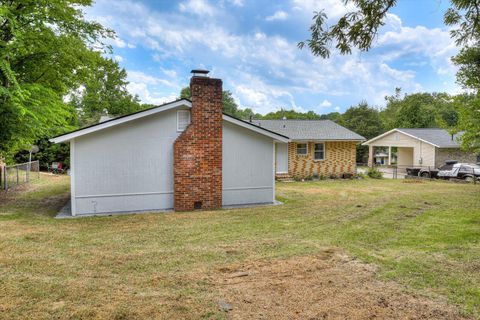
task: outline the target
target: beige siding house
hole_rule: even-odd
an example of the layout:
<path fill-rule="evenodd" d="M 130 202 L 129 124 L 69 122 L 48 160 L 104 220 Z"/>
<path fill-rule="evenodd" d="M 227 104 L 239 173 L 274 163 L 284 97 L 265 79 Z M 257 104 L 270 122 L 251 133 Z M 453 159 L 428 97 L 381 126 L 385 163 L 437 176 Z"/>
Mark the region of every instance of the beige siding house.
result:
<path fill-rule="evenodd" d="M 373 164 L 374 149 L 379 147 L 384 148 L 388 148 L 388 164 L 391 164 L 392 147 L 397 149 L 397 164 L 399 168 L 408 167 L 428 167 L 437 168 L 444 164 L 445 160 L 456 160 L 460 162 L 465 162 L 474 163 L 480 160 L 477 155 L 464 152 L 460 149 L 459 139 L 461 138 L 462 132 L 455 135 L 449 134 L 446 130 L 435 128 L 427 128 L 423 129 L 394 129 L 365 142 L 362 144 L 369 146 L 369 166 Z"/>
<path fill-rule="evenodd" d="M 289 137 L 290 141 L 287 143 L 276 142 L 275 147 L 275 165 L 277 178 L 289 178 L 293 177 L 302 178 L 317 176 L 324 176 L 329 177 L 333 176 L 340 177 L 347 174 L 355 174 L 356 170 L 356 145 L 365 140 L 365 138 L 352 131 L 329 120 L 252 120 L 253 124 L 272 131 Z"/>

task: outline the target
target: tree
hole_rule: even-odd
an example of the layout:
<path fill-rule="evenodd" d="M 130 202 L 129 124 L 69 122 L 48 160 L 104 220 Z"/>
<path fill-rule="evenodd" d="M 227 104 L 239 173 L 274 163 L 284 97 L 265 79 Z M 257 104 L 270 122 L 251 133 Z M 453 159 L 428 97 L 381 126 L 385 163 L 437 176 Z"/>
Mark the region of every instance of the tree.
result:
<path fill-rule="evenodd" d="M 407 94 L 402 97 L 400 89 L 397 89 L 396 94 L 391 96 L 386 96 L 387 106 L 380 114 L 386 130 L 390 130 L 394 128 L 427 128 L 440 127 L 450 129 L 457 125 L 458 115 L 457 108 L 451 96 L 445 93 L 423 93 Z"/>
<path fill-rule="evenodd" d="M 34 1 L 0 1 L 0 155 L 10 159 L 17 150 L 26 149 L 32 143 L 42 136 L 61 132 L 75 125 L 75 112 L 63 99 L 66 94 L 80 85 L 85 77 L 90 72 L 91 52 L 109 49 L 102 42 L 103 37 L 113 37 L 113 32 L 104 28 L 98 23 L 85 20 L 80 7 L 92 4 L 90 0 L 38 0 Z"/>
<path fill-rule="evenodd" d="M 337 123 L 341 121 L 342 114 L 338 112 L 329 112 L 331 113 L 321 115 L 320 118 L 322 120 L 330 120 Z"/>
<path fill-rule="evenodd" d="M 312 120 L 319 120 L 321 119 L 320 115 L 317 114 L 313 111 L 309 111 L 305 113 L 294 111 L 296 110 L 286 110 L 282 108 L 280 110 L 273 112 L 271 112 L 262 117 L 262 119 L 284 119 L 282 118 L 291 119 Z"/>
<path fill-rule="evenodd" d="M 342 54 L 350 54 L 353 48 L 363 51 L 369 51 L 380 27 L 384 24 L 388 11 L 396 5 L 396 0 L 344 0 L 345 4 L 352 3 L 356 9 L 347 13 L 331 26 L 327 25 L 327 16 L 323 10 L 314 13 L 313 22 L 310 28 L 311 38 L 298 44 L 299 48 L 308 47 L 313 54 L 325 58 L 330 57 L 332 44 Z M 453 60 L 460 68 L 457 77 L 458 82 L 474 90 L 478 98 L 479 93 L 480 47 L 480 0 L 450 0 L 451 5 L 444 14 L 444 23 L 451 28 L 451 36 L 458 46 L 465 46 Z M 480 144 L 480 123 L 471 120 L 476 119 L 476 115 L 478 102 L 474 99 L 460 99 L 457 104 L 458 114 L 457 131 L 466 130 L 462 144 L 463 149 L 471 149 Z M 445 121 L 455 122 L 455 112 L 451 110 L 443 115 Z M 406 109 L 411 116 L 418 115 L 418 105 Z M 415 119 L 416 124 L 427 121 L 426 119 Z"/>
<path fill-rule="evenodd" d="M 356 9 L 345 14 L 334 24 L 330 26 L 327 23 L 328 17 L 323 10 L 314 13 L 313 22 L 310 28 L 311 38 L 298 43 L 299 48 L 308 47 L 314 55 L 320 56 L 326 58 L 330 57 L 332 44 L 342 54 L 350 54 L 353 48 L 357 48 L 361 51 L 367 51 L 371 48 L 373 40 L 377 37 L 379 28 L 385 24 L 385 19 L 389 10 L 396 6 L 397 0 L 344 0 L 345 4 L 352 3 Z M 480 0 L 450 0 L 451 6 L 444 14 L 444 21 L 447 26 L 452 26 L 451 35 L 456 41 L 457 45 L 464 45 L 468 43 L 472 40 L 476 42 L 480 39 Z"/>
<path fill-rule="evenodd" d="M 104 58 L 96 52 L 91 52 L 95 55 L 94 66 L 92 72 L 87 78 L 83 85 L 81 92 L 72 95 L 71 105 L 78 111 L 78 119 L 80 125 L 89 125 L 97 122 L 102 114 L 106 113 L 112 116 L 119 116 L 135 112 L 144 108 L 145 106 L 141 105 L 138 96 L 133 96 L 128 92 L 127 87 L 128 82 L 126 80 L 127 74 L 125 70 L 119 67 L 118 62 Z"/>
<path fill-rule="evenodd" d="M 467 47 L 461 50 L 459 54 L 453 58 L 453 62 L 460 68 L 457 74 L 457 80 L 464 88 L 472 91 L 472 93 L 458 96 L 455 100 L 458 107 L 459 113 L 458 126 L 457 131 L 463 130 L 465 132 L 462 137 L 462 146 L 466 149 L 472 150 L 480 154 L 480 78 L 479 74 L 480 70 L 480 48 L 478 47 Z"/>
<path fill-rule="evenodd" d="M 368 105 L 367 102 L 363 101 L 358 104 L 358 106 L 353 106 L 347 109 L 340 119 L 340 124 L 353 131 L 363 136 L 368 140 L 384 132 L 384 129 L 380 115 L 378 110 Z M 366 162 L 366 158 L 368 157 L 368 147 L 366 146 L 357 145 L 357 162 Z"/>

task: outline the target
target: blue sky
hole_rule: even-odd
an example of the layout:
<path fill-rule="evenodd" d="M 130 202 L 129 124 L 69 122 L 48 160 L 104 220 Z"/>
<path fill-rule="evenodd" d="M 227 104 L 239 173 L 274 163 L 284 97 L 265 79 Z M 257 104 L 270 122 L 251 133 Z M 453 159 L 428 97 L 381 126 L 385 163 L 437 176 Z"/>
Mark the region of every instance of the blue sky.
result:
<path fill-rule="evenodd" d="M 324 8 L 332 24 L 347 10 L 340 0 L 291 0 L 277 1 L 255 0 L 193 0 L 169 1 L 97 0 L 92 8 L 87 9 L 87 16 L 116 31 L 118 38 L 111 42 L 114 51 L 113 56 L 128 73 L 129 91 L 140 96 L 143 102 L 157 104 L 173 100 L 178 96 L 181 88 L 188 85 L 191 69 L 205 68 L 211 71 L 211 76 L 223 79 L 224 89 L 230 90 L 241 107 L 250 107 L 263 114 L 283 108 L 304 111 L 312 110 L 321 114 L 336 111 L 341 112 L 363 100 L 380 107 L 385 105 L 384 96 L 393 94 L 395 87 L 401 87 L 403 92 L 440 91 L 455 93 L 461 89 L 455 84 L 455 68 L 449 60 L 458 51 L 442 21 L 443 13 L 448 4 L 446 0 L 399 1 L 398 5 L 388 16 L 386 25 L 381 29 L 372 49 L 366 53 L 355 52 L 351 55 L 343 56 L 335 52 L 327 60 L 315 57 L 307 50 L 299 50 L 296 43 L 307 38 L 313 12 Z"/>

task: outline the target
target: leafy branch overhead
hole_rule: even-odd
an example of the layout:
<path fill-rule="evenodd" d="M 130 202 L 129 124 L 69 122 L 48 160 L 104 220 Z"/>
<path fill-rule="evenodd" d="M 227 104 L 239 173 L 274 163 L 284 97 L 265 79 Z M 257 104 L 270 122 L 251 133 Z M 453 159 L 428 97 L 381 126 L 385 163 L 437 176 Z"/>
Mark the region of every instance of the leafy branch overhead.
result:
<path fill-rule="evenodd" d="M 327 25 L 328 17 L 323 10 L 315 13 L 313 19 L 314 23 L 310 26 L 311 38 L 298 44 L 300 49 L 307 45 L 313 54 L 325 58 L 330 56 L 331 45 L 334 44 L 336 49 L 342 54 L 350 54 L 353 47 L 357 48 L 362 51 L 368 51 L 371 47 L 373 41 L 378 33 L 378 29 L 385 24 L 385 18 L 389 9 L 396 5 L 396 0 L 382 0 L 378 1 L 366 0 L 344 0 L 345 4 L 352 3 L 359 9 L 347 13 L 339 19 L 337 23 L 331 26 Z"/>
<path fill-rule="evenodd" d="M 314 13 L 313 22 L 310 28 L 311 38 L 298 43 L 299 48 L 308 47 L 313 54 L 327 59 L 331 55 L 332 45 L 341 54 L 350 54 L 354 48 L 363 51 L 368 51 L 373 45 L 374 41 L 378 35 L 379 28 L 385 24 L 388 12 L 397 5 L 397 0 L 343 0 L 345 5 L 351 4 L 354 9 L 346 13 L 334 24 L 330 26 L 328 24 L 328 17 L 323 9 Z M 480 38 L 480 0 L 451 0 L 451 7 L 444 13 L 444 21 L 447 26 L 453 27 L 451 34 L 457 45 L 466 45 L 473 42 L 477 43 Z"/>
<path fill-rule="evenodd" d="M 460 53 L 451 59 L 459 68 L 457 75 L 457 82 L 472 93 L 459 96 L 455 99 L 458 119 L 454 119 L 456 124 L 454 131 L 465 131 L 462 143 L 463 148 L 480 152 L 480 80 L 479 76 L 480 64 L 480 0 L 450 0 L 450 6 L 444 14 L 444 24 L 451 28 L 450 34 L 456 45 L 462 47 Z M 337 22 L 330 26 L 328 24 L 329 20 L 323 8 L 313 14 L 313 22 L 310 28 L 311 38 L 297 44 L 300 49 L 308 47 L 312 54 L 325 58 L 330 58 L 332 46 L 341 54 L 351 54 L 354 48 L 364 53 L 373 47 L 380 28 L 385 25 L 388 12 L 397 4 L 397 0 L 343 0 L 345 5 L 352 5 L 352 9 L 339 18 Z M 412 105 L 409 112 L 402 115 L 405 121 L 410 122 L 413 118 L 421 122 L 430 123 L 432 119 L 417 119 L 419 114 L 414 111 L 421 105 Z M 446 119 L 445 123 L 454 121 Z"/>

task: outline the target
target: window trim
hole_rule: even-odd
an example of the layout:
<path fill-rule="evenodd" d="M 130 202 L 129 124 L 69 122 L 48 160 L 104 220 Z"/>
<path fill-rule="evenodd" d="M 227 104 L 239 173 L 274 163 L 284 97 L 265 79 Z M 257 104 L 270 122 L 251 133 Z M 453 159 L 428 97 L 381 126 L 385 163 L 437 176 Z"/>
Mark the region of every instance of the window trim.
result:
<path fill-rule="evenodd" d="M 316 161 L 325 161 L 326 159 L 326 146 L 325 142 L 316 142 L 314 143 L 313 154 L 313 160 Z M 321 159 L 317 159 L 315 155 L 317 151 L 316 150 L 316 145 L 319 144 L 323 145 L 323 158 Z"/>
<path fill-rule="evenodd" d="M 191 113 L 189 109 L 180 109 L 182 110 L 177 110 L 177 115 L 176 113 L 177 119 L 177 132 L 181 132 L 185 131 L 188 126 L 190 125 L 191 121 Z M 187 112 L 188 114 L 188 125 L 184 128 L 182 129 L 179 127 L 180 121 L 179 122 L 180 117 L 180 113 L 182 113 L 183 112 Z"/>
<path fill-rule="evenodd" d="M 302 157 L 308 156 L 308 143 L 296 143 L 296 155 L 299 156 L 304 156 Z M 298 145 L 300 145 L 303 144 L 305 145 L 305 150 L 306 150 L 304 154 L 299 154 L 298 151 Z"/>

